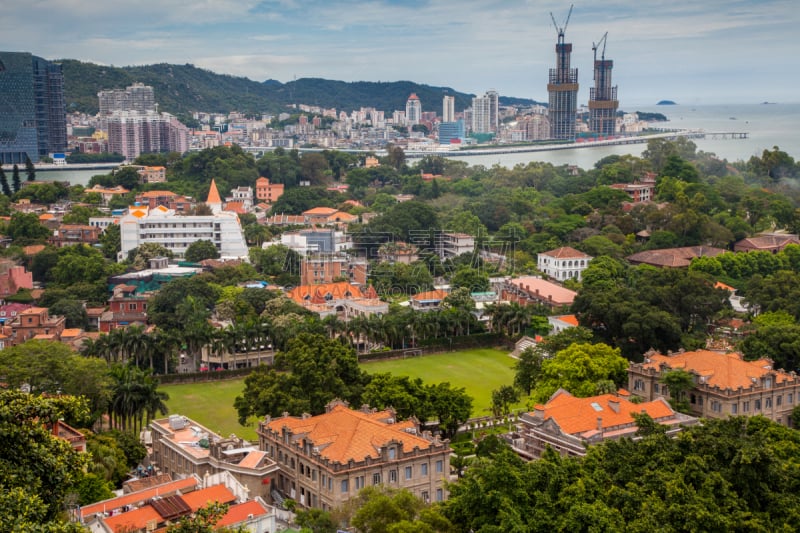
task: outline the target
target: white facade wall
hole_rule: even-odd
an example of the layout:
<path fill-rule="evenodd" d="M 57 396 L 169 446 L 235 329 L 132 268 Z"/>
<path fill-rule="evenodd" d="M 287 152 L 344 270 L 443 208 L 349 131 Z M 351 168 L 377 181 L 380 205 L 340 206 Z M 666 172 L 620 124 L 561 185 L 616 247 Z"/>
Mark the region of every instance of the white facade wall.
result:
<path fill-rule="evenodd" d="M 160 244 L 169 250 L 177 257 L 182 257 L 190 244 L 200 240 L 208 240 L 215 244 L 222 258 L 247 258 L 248 250 L 238 218 L 235 213 L 225 212 L 207 216 L 179 216 L 170 210 L 152 210 L 148 215 L 140 218 L 127 214 L 120 219 L 121 235 L 121 257 L 126 257 L 129 251 L 145 243 L 151 242 Z"/>

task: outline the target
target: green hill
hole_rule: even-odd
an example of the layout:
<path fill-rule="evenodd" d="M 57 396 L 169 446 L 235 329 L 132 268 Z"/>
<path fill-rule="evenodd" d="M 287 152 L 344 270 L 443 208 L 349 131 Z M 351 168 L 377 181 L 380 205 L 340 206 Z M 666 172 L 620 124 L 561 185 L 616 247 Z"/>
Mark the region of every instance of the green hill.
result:
<path fill-rule="evenodd" d="M 124 67 L 105 66 L 68 59 L 58 60 L 63 66 L 65 82 L 65 98 L 68 111 L 98 112 L 97 92 L 104 89 L 123 88 L 135 82 L 140 82 L 154 87 L 155 97 L 160 110 L 183 116 L 194 111 L 218 112 L 273 113 L 283 111 L 289 103 L 300 103 L 348 111 L 366 106 L 390 112 L 397 109 L 405 109 L 405 102 L 412 92 L 417 94 L 422 102 L 424 110 L 436 110 L 440 115 L 443 94 L 455 96 L 455 108 L 459 111 L 469 106 L 473 95 L 456 91 L 451 88 L 423 85 L 408 81 L 384 82 L 346 82 L 313 78 L 303 78 L 284 84 L 275 80 L 257 82 L 247 78 L 219 74 L 187 64 L 183 65 L 162 64 Z M 500 96 L 500 103 L 532 104 L 536 101 Z"/>

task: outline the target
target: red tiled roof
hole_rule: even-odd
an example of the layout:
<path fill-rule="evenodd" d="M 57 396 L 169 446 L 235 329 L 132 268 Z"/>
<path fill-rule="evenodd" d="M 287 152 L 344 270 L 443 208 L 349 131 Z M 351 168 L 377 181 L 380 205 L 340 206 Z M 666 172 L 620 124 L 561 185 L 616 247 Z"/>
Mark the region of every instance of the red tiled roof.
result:
<path fill-rule="evenodd" d="M 553 419 L 565 433 L 573 435 L 582 435 L 588 432 L 593 432 L 599 429 L 606 430 L 635 423 L 632 413 L 646 413 L 655 420 L 674 416 L 675 413 L 666 401 L 660 398 L 654 401 L 635 404 L 623 397 L 613 394 L 607 394 L 585 398 L 577 398 L 562 389 L 555 393 L 544 407 L 544 413 L 545 419 Z"/>
<path fill-rule="evenodd" d="M 576 316 L 574 315 L 562 315 L 560 316 L 556 316 L 552 318 L 554 318 L 566 323 L 567 323 L 573 326 L 578 326 L 579 322 Z"/>
<path fill-rule="evenodd" d="M 114 532 L 138 531 L 146 528 L 148 523 L 153 520 L 158 524 L 165 520 L 152 506 L 148 505 L 131 511 L 108 517 L 104 519 L 105 525 Z"/>
<path fill-rule="evenodd" d="M 688 266 L 693 258 L 698 257 L 715 257 L 727 251 L 723 249 L 706 246 L 694 246 L 688 247 L 642 251 L 627 257 L 627 260 L 633 263 L 642 263 L 664 267 L 681 267 Z"/>
<path fill-rule="evenodd" d="M 646 362 L 641 366 L 645 369 L 659 369 L 662 363 L 672 369 L 683 369 L 697 374 L 708 386 L 736 390 L 740 387 L 747 390 L 754 385 L 754 381 L 770 373 L 775 373 L 775 382 L 780 383 L 793 379 L 790 375 L 784 372 L 773 370 L 770 362 L 766 360 L 744 361 L 739 353 L 732 352 L 724 354 L 706 349 L 669 355 L 655 354 L 647 356 Z"/>
<path fill-rule="evenodd" d="M 364 296 L 360 288 L 347 282 L 332 283 L 313 285 L 301 285 L 288 292 L 288 297 L 296 302 L 301 304 L 305 302 L 322 299 L 320 303 L 326 302 L 326 295 L 330 295 L 332 299 L 363 298 Z"/>
<path fill-rule="evenodd" d="M 81 516 L 85 517 L 97 513 L 108 512 L 125 506 L 140 503 L 149 500 L 155 496 L 162 496 L 174 493 L 178 491 L 185 492 L 194 490 L 198 486 L 198 482 L 194 477 L 190 477 L 180 480 L 174 481 L 141 491 L 129 493 L 129 494 L 103 501 L 81 507 Z"/>
<path fill-rule="evenodd" d="M 558 259 L 585 258 L 590 258 L 592 257 L 582 252 L 571 247 L 561 247 L 551 251 L 543 252 L 539 255 L 544 255 Z"/>
<path fill-rule="evenodd" d="M 236 497 L 225 485 L 219 484 L 203 489 L 191 492 L 182 496 L 182 499 L 186 502 L 193 512 L 201 508 L 206 506 L 210 503 L 229 503 L 235 501 Z"/>
<path fill-rule="evenodd" d="M 305 216 L 329 216 L 337 212 L 337 209 L 328 207 L 317 207 L 307 210 L 302 213 Z"/>
<path fill-rule="evenodd" d="M 417 301 L 427 301 L 436 300 L 440 301 L 444 299 L 448 294 L 447 290 L 440 289 L 418 293 L 412 297 L 412 300 Z"/>
<path fill-rule="evenodd" d="M 406 429 L 414 427 L 411 421 L 389 424 L 382 421 L 392 417 L 391 411 L 368 413 L 352 410 L 339 403 L 327 413 L 303 419 L 296 417 L 283 417 L 270 421 L 268 426 L 272 431 L 280 433 L 283 427 L 290 429 L 295 436 L 303 435 L 319 449 L 321 457 L 344 464 L 351 460 L 362 461 L 367 457 L 380 458 L 380 448 L 392 441 L 400 441 L 404 452 L 411 452 L 415 447 L 425 451 L 431 447 L 431 442 L 424 438 L 407 432 Z"/>
<path fill-rule="evenodd" d="M 251 515 L 254 517 L 262 516 L 267 514 L 271 511 L 256 500 L 250 500 L 239 504 L 230 506 L 227 512 L 216 524 L 217 528 L 235 525 L 248 519 Z"/>
<path fill-rule="evenodd" d="M 510 280 L 510 283 L 525 291 L 533 297 L 545 299 L 552 299 L 553 303 L 559 305 L 572 304 L 577 294 L 576 292 L 553 283 L 534 276 L 526 276 Z"/>

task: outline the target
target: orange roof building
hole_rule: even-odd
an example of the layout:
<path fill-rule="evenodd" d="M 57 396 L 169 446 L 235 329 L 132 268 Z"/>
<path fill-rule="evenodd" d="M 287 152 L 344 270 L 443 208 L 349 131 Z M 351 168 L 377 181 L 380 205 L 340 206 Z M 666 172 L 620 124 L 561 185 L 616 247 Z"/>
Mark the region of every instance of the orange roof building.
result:
<path fill-rule="evenodd" d="M 450 449 L 448 443 L 421 431 L 415 419 L 397 423 L 394 410 L 376 411 L 365 407 L 358 411 L 349 408 L 342 401 L 333 401 L 326 408 L 326 413 L 314 416 L 267 418 L 259 424 L 260 447 L 281 465 L 275 490 L 287 497 L 293 497 L 301 506 L 325 509 L 336 508 L 353 496 L 362 488 L 368 485 L 380 484 L 407 489 L 424 500 L 443 500 L 446 495 L 445 483 L 449 478 L 449 461 Z"/>
<path fill-rule="evenodd" d="M 559 281 L 563 281 L 567 279 L 576 279 L 580 282 L 582 273 L 588 266 L 593 257 L 570 247 L 562 247 L 557 249 L 545 252 L 542 252 L 537 255 L 537 269 L 547 275 Z"/>
<path fill-rule="evenodd" d="M 558 284 L 548 281 L 536 276 L 525 276 L 508 280 L 502 290 L 501 299 L 508 301 L 515 301 L 521 304 L 542 304 L 552 308 L 557 307 L 568 306 L 572 304 L 577 293 Z"/>
<path fill-rule="evenodd" d="M 774 369 L 771 361 L 767 359 L 745 361 L 739 353 L 732 352 L 724 353 L 707 350 L 673 353 L 665 355 L 650 350 L 642 363 L 632 363 L 628 370 L 630 391 L 646 400 L 671 397 L 671 392 L 661 382 L 661 378 L 671 371 L 681 369 L 693 375 L 694 387 L 685 394 L 692 413 L 698 416 L 713 418 L 724 418 L 731 415 L 762 415 L 784 425 L 793 426 L 791 411 L 800 399 L 800 378 L 795 373 Z"/>
<path fill-rule="evenodd" d="M 668 433 L 678 432 L 682 426 L 695 424 L 698 419 L 674 411 L 666 400 L 659 398 L 649 402 L 635 404 L 630 401 L 627 391 L 622 390 L 615 394 L 607 394 L 585 398 L 578 398 L 560 388 L 545 405 L 536 405 L 534 411 L 521 416 L 522 438 L 514 442 L 514 448 L 522 456 L 532 459 L 540 457 L 548 446 L 563 455 L 582 456 L 586 454 L 586 446 L 607 440 L 634 436 L 638 428 L 633 414 L 645 413 L 658 423 L 669 427 Z"/>

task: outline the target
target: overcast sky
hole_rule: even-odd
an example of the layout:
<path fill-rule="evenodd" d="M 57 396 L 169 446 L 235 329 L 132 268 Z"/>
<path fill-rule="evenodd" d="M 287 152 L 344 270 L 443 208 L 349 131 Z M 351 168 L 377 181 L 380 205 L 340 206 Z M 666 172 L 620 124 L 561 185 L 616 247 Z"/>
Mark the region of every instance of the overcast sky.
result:
<path fill-rule="evenodd" d="M 272 78 L 285 83 L 293 78 L 314 77 L 348 81 L 411 81 L 479 94 L 494 87 L 500 94 L 546 101 L 547 70 L 554 65 L 556 34 L 549 12 L 562 26 L 571 3 L 551 0 L 375 0 L 366 2 L 341 0 L 3 0 L 0 15 L 0 50 L 30 52 L 49 59 L 67 58 L 119 66 L 159 63 L 190 63 L 206 69 L 261 81 Z M 614 60 L 613 82 L 619 86 L 620 105 L 648 105 L 665 98 L 688 104 L 720 103 L 800 102 L 800 4 L 793 0 L 607 0 L 576 1 L 566 32 L 566 41 L 573 43 L 572 66 L 579 68 L 580 102 L 585 104 L 592 81 L 592 44 L 609 31 L 605 57 Z"/>

